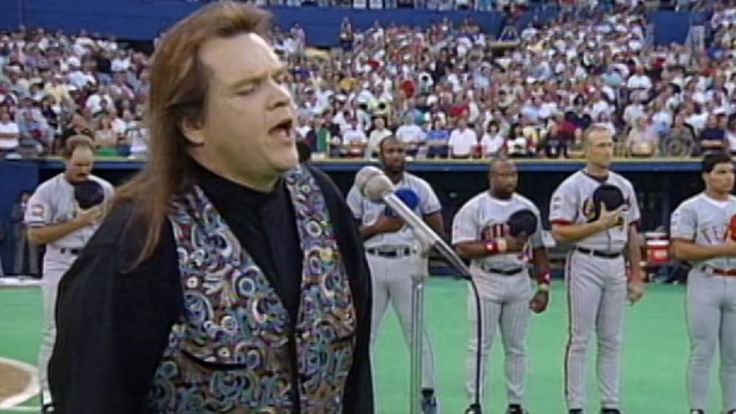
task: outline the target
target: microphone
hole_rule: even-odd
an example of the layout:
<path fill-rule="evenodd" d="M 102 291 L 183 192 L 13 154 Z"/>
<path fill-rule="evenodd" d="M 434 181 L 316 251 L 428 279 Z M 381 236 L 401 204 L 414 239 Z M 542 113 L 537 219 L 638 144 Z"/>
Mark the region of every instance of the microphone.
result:
<path fill-rule="evenodd" d="M 471 276 L 469 270 L 465 264 L 450 246 L 403 202 L 396 194 L 396 190 L 394 185 L 381 169 L 371 166 L 363 167 L 356 175 L 355 185 L 362 195 L 372 201 L 382 201 L 392 209 L 395 214 L 410 227 L 423 246 L 430 246 L 440 253 L 452 267 L 459 271 L 464 279 L 470 280 Z"/>

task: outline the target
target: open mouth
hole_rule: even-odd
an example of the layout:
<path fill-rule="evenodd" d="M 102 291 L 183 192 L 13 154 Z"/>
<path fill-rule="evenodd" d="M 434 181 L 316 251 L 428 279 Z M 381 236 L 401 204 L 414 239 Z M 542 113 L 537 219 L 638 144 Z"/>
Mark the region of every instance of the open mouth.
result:
<path fill-rule="evenodd" d="M 285 139 L 290 139 L 293 135 L 294 128 L 294 123 L 293 119 L 287 118 L 277 124 L 269 130 L 269 134 L 278 136 Z"/>

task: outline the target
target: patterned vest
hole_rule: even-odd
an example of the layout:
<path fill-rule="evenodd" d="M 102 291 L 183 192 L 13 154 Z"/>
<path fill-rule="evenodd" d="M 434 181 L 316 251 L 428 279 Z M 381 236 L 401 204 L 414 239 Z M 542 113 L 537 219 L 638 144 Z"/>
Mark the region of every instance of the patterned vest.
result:
<path fill-rule="evenodd" d="M 355 341 L 356 316 L 349 284 L 335 238 L 324 197 L 313 176 L 306 170 L 298 169 L 287 174 L 286 181 L 294 207 L 303 258 L 300 306 L 295 332 L 291 330 L 290 317 L 277 294 L 251 256 L 243 248 L 201 189 L 197 187 L 172 201 L 173 212 L 170 216 L 176 242 L 186 311 L 180 321 L 173 326 L 167 347 L 155 375 L 150 395 L 151 406 L 156 413 L 286 413 L 293 412 L 293 377 L 298 378 L 300 413 L 341 413 L 344 386 L 351 366 Z M 295 338 L 297 366 L 293 368 L 288 348 L 291 335 Z"/>

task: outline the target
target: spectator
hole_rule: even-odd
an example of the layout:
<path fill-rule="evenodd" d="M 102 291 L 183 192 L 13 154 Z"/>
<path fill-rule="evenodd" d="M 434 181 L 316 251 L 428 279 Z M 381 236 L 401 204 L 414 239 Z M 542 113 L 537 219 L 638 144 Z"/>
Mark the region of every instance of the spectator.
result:
<path fill-rule="evenodd" d="M 15 153 L 19 147 L 19 142 L 20 132 L 17 124 L 13 122 L 7 108 L 0 107 L 0 157 L 3 157 L 9 154 Z"/>
<path fill-rule="evenodd" d="M 112 156 L 117 155 L 118 139 L 117 133 L 113 130 L 112 125 L 108 116 L 100 116 L 97 127 L 94 133 L 94 140 L 97 150 L 97 155 L 108 156 Z"/>
<path fill-rule="evenodd" d="M 728 118 L 727 125 L 726 134 L 726 138 L 728 142 L 729 148 L 731 154 L 736 154 L 736 115 L 733 115 Z"/>
<path fill-rule="evenodd" d="M 425 132 L 415 123 L 415 119 L 410 115 L 404 117 L 404 124 L 396 130 L 396 136 L 403 144 L 408 156 L 416 156 L 420 146 L 425 144 Z"/>
<path fill-rule="evenodd" d="M 472 129 L 468 128 L 465 117 L 460 117 L 457 121 L 457 127 L 451 132 L 448 144 L 451 158 L 458 159 L 466 159 L 471 157 L 479 144 L 478 141 L 476 132 Z"/>
<path fill-rule="evenodd" d="M 448 157 L 448 153 L 450 133 L 446 127 L 441 117 L 435 117 L 431 123 L 429 129 L 426 133 L 427 152 L 427 156 L 429 159 L 433 159 L 437 157 L 444 159 Z"/>
<path fill-rule="evenodd" d="M 695 134 L 693 128 L 685 122 L 684 115 L 677 115 L 675 119 L 673 126 L 665 136 L 662 141 L 663 143 L 661 153 L 667 156 L 680 156 L 689 155 L 696 151 L 695 142 L 696 144 Z"/>
<path fill-rule="evenodd" d="M 366 155 L 367 158 L 373 158 L 377 157 L 380 144 L 386 137 L 393 135 L 391 131 L 385 127 L 385 121 L 383 117 L 379 117 L 374 120 L 375 128 L 371 132 L 369 136 L 368 143 L 366 150 L 367 154 Z"/>
<path fill-rule="evenodd" d="M 13 228 L 13 235 L 15 240 L 14 261 L 14 269 L 13 273 L 17 275 L 26 275 L 39 276 L 38 267 L 39 263 L 38 248 L 36 245 L 30 243 L 27 236 L 27 228 L 24 222 L 24 219 L 28 201 L 31 195 L 29 191 L 25 191 L 20 194 L 19 200 L 13 206 L 10 217 Z"/>
<path fill-rule="evenodd" d="M 698 139 L 699 153 L 703 154 L 714 151 L 721 151 L 729 149 L 730 145 L 726 138 L 726 131 L 718 125 L 717 117 L 713 116 L 710 116 L 707 121 L 705 128 L 701 130 Z"/>
<path fill-rule="evenodd" d="M 347 156 L 353 158 L 358 158 L 363 157 L 368 140 L 368 139 L 364 131 L 358 125 L 357 119 L 353 118 L 348 120 L 348 126 L 344 131 L 342 137 L 342 143 Z"/>
<path fill-rule="evenodd" d="M 500 132 L 499 126 L 494 120 L 488 123 L 485 133 L 482 135 L 481 143 L 482 153 L 485 158 L 496 158 L 505 152 L 506 143 L 506 139 Z"/>
<path fill-rule="evenodd" d="M 625 144 L 626 154 L 638 157 L 650 157 L 656 154 L 660 142 L 655 129 L 646 116 L 641 116 L 634 121 L 634 125 L 629 132 Z"/>

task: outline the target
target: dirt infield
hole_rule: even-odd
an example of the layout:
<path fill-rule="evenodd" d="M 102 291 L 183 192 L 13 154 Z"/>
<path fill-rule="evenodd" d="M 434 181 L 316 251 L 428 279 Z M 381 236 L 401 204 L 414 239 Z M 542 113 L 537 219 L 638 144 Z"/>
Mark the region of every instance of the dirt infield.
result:
<path fill-rule="evenodd" d="M 11 397 L 19 394 L 28 388 L 32 377 L 28 372 L 0 361 L 0 404 Z"/>

